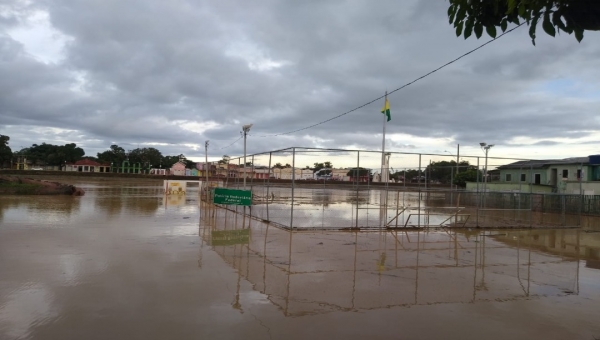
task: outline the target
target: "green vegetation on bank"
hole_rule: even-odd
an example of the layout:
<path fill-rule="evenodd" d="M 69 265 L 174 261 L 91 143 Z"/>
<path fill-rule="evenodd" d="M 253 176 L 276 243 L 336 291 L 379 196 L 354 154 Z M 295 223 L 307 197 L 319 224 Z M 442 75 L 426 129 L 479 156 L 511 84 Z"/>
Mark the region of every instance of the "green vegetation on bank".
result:
<path fill-rule="evenodd" d="M 43 186 L 39 184 L 28 183 L 24 183 L 5 181 L 0 181 L 0 195 L 5 194 L 29 195 L 38 193 Z"/>

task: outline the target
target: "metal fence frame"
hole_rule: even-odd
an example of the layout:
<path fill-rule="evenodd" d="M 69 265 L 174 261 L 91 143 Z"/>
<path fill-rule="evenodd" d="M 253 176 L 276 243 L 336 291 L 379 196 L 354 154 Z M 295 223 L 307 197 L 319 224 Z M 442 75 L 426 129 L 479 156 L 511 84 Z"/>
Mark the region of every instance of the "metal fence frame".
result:
<path fill-rule="evenodd" d="M 274 156 L 291 158 L 291 169 L 297 169 L 297 155 L 302 154 L 316 153 L 356 155 L 356 168 L 361 168 L 361 155 L 382 157 L 380 151 L 291 147 L 245 156 L 252 164 L 252 174 L 256 168 L 255 160 L 259 159 L 264 161 L 268 158 L 268 177 L 263 179 L 248 178 L 246 182 L 259 205 L 266 205 L 266 209 L 239 207 L 230 207 L 226 208 L 256 219 L 272 223 L 288 230 L 303 230 L 326 229 L 308 225 L 302 225 L 301 217 L 294 217 L 295 206 L 302 203 L 297 190 L 306 188 L 327 190 L 338 189 L 354 193 L 356 204 L 351 208 L 356 210 L 354 220 L 348 225 L 331 228 L 341 230 L 421 227 L 504 227 L 508 228 L 557 227 L 577 227 L 582 225 L 582 214 L 600 216 L 600 196 L 586 196 L 582 195 L 550 193 L 546 194 L 533 193 L 531 184 L 529 193 L 519 192 L 492 192 L 486 187 L 487 179 L 481 178 L 477 170 L 476 191 L 467 191 L 451 184 L 447 186 L 436 186 L 421 180 L 420 175 L 416 184 L 406 185 L 406 175 L 402 184 L 385 182 L 386 183 L 361 182 L 359 177 L 349 182 L 341 182 L 324 180 L 307 182 L 296 178 L 296 171 L 291 171 L 291 180 L 285 181 L 272 179 L 273 160 Z M 276 202 L 270 199 L 273 195 L 274 188 L 289 188 L 291 197 L 286 197 L 283 203 L 288 206 L 289 214 L 284 220 L 274 220 L 269 207 Z M 443 223 L 433 224 L 427 223 L 433 214 L 441 214 L 428 206 L 432 195 L 444 195 L 444 206 L 438 208 L 447 210 Z M 392 155 L 401 156 L 418 157 L 418 167 L 405 167 L 404 170 L 417 168 L 422 173 L 424 158 L 441 157 L 449 157 L 443 154 L 399 152 L 388 152 Z M 360 225 L 359 220 L 359 211 L 364 210 L 381 210 L 379 223 L 375 225 Z M 380 193 L 380 199 L 375 205 L 367 203 L 361 205 L 359 197 L 365 193 Z M 416 212 L 406 211 L 405 198 L 406 192 L 417 196 Z M 452 170 L 451 177 L 459 173 L 460 158 L 476 159 L 476 169 L 481 170 L 480 156 L 456 156 L 456 173 Z M 238 177 L 227 177 L 222 179 L 228 187 L 242 188 L 242 178 Z M 416 223 L 409 223 L 408 219 L 402 224 L 398 225 L 398 211 L 402 214 L 407 213 L 409 217 L 416 216 Z M 489 160 L 503 162 L 521 160 L 525 159 L 498 157 L 488 157 Z M 241 165 L 243 157 L 228 159 L 228 169 L 230 164 Z M 520 171 L 528 171 L 533 179 L 533 166 Z M 400 193 L 403 197 L 400 205 Z"/>

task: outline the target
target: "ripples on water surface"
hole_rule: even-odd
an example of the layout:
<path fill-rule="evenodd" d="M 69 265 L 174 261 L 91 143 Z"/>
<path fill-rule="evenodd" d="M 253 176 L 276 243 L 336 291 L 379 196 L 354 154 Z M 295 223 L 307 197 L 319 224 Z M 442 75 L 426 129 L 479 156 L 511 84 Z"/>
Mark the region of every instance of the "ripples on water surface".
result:
<path fill-rule="evenodd" d="M 225 339 L 386 338 L 503 339 L 507 338 L 590 339 L 600 336 L 598 320 L 600 296 L 600 233 L 572 230 L 479 231 L 475 230 L 358 233 L 323 231 L 291 233 L 224 210 L 200 211 L 197 191 L 190 189 L 185 197 L 164 197 L 160 181 L 73 181 L 87 192 L 84 197 L 21 196 L 0 197 L 0 339 Z M 354 218 L 344 214 L 343 192 L 328 196 L 307 190 L 300 210 L 318 226 L 326 226 L 329 218 L 319 210 L 339 211 L 340 218 Z"/>

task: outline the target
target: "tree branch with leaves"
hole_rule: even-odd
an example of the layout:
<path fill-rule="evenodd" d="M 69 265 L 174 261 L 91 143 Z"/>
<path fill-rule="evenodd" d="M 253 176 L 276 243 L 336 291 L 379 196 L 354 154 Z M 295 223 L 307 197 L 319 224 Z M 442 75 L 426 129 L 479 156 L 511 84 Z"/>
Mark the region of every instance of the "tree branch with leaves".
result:
<path fill-rule="evenodd" d="M 498 29 L 505 33 L 509 24 L 521 25 L 523 20 L 529 27 L 529 34 L 535 46 L 537 24 L 541 20 L 543 29 L 548 35 L 555 36 L 557 32 L 563 31 L 568 34 L 574 34 L 579 43 L 583 38 L 585 31 L 600 31 L 600 1 L 594 0 L 449 0 L 450 4 L 448 11 L 449 22 L 454 26 L 457 36 L 463 35 L 466 40 L 474 33 L 478 39 L 482 36 L 484 28 L 489 37 L 496 38 Z"/>

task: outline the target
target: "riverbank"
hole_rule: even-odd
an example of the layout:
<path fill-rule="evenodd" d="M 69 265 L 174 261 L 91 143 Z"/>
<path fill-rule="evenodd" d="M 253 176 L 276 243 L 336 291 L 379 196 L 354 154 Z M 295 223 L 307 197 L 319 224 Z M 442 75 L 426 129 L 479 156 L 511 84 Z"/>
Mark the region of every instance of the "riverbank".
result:
<path fill-rule="evenodd" d="M 65 184 L 43 180 L 24 177 L 22 176 L 12 176 L 0 175 L 0 195 L 62 195 L 83 196 L 85 191 L 72 185 Z"/>
<path fill-rule="evenodd" d="M 137 179 L 162 181 L 165 180 L 180 180 L 203 181 L 205 177 L 194 176 L 156 175 L 140 174 L 112 173 L 60 171 L 22 170 L 0 170 L 0 176 L 7 175 L 24 176 L 34 178 L 54 180 L 62 180 L 62 178 L 83 179 L 91 178 L 96 179 L 126 179 L 137 180 Z M 448 184 L 402 183 L 383 183 L 373 182 L 369 183 L 363 182 L 358 183 L 350 181 L 322 180 L 295 180 L 293 185 L 304 187 L 315 187 L 313 186 L 342 188 L 369 187 L 404 188 L 408 191 L 428 189 L 448 189 L 452 187 Z M 246 182 L 248 186 L 255 185 L 291 185 L 293 180 L 287 179 L 258 179 L 248 178 Z M 209 181 L 222 181 L 230 185 L 241 182 L 242 178 L 209 177 Z"/>

